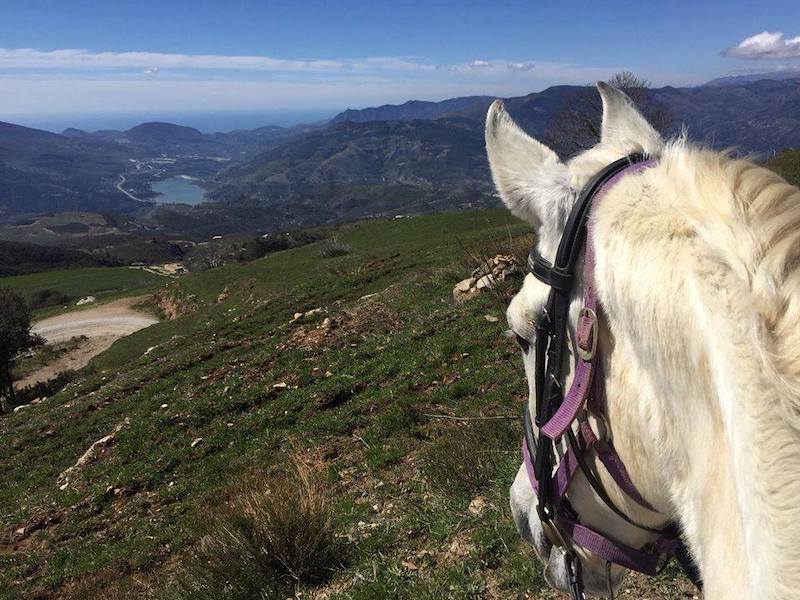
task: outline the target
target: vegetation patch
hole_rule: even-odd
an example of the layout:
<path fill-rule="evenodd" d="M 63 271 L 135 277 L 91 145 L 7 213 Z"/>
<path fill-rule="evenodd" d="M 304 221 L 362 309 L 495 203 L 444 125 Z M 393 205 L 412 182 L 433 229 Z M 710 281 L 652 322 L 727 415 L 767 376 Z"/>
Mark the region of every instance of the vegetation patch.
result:
<path fill-rule="evenodd" d="M 427 449 L 424 455 L 425 471 L 432 483 L 440 489 L 449 493 L 460 492 L 471 497 L 495 484 L 498 474 L 503 472 L 502 465 L 507 464 L 510 456 L 516 461 L 518 452 L 518 438 L 515 428 L 505 419 L 472 417 L 477 420 L 460 422 L 457 426 L 448 428 L 446 433 Z"/>
<path fill-rule="evenodd" d="M 322 258 L 331 258 L 348 254 L 352 251 L 352 247 L 344 242 L 337 236 L 332 236 L 332 237 L 322 242 L 319 248 L 319 256 Z"/>
<path fill-rule="evenodd" d="M 245 493 L 234 501 L 232 506 L 219 521 L 214 532 L 203 538 L 190 566 L 180 577 L 169 597 L 196 600 L 271 598 L 284 598 L 291 593 L 294 587 L 301 584 L 318 584 L 330 578 L 333 571 L 342 567 L 346 552 L 338 537 L 333 517 L 332 500 L 327 483 L 320 474 L 320 463 L 308 463 L 296 457 L 291 459 L 289 473 L 272 477 L 268 485 Z"/>

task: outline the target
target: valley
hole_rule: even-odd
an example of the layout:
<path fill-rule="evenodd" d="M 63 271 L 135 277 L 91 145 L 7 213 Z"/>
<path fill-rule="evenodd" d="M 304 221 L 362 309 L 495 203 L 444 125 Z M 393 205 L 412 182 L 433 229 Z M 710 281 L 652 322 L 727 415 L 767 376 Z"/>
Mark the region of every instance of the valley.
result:
<path fill-rule="evenodd" d="M 199 242 L 217 235 L 272 232 L 403 213 L 417 214 L 495 206 L 482 140 L 483 121 L 490 96 L 474 96 L 435 102 L 417 101 L 343 112 L 324 123 L 210 133 L 170 123 L 145 123 L 125 131 L 105 130 L 90 132 L 69 128 L 60 135 L 8 124 L 0 124 L 0 191 L 0 239 L 60 244 L 68 240 L 55 234 L 38 240 L 20 235 L 27 223 L 53 214 L 87 212 L 112 216 L 121 224 L 112 233 L 133 244 L 153 238 L 163 242 L 184 238 Z M 691 88 L 662 87 L 646 89 L 647 102 L 664 115 L 664 134 L 677 135 L 686 125 L 691 139 L 719 148 L 735 146 L 737 151 L 763 157 L 800 145 L 800 79 L 777 76 L 773 79 L 731 78 Z M 553 86 L 540 92 L 504 99 L 511 115 L 527 131 L 560 147 L 553 120 L 564 118 L 564 108 L 587 89 L 579 86 Z"/>

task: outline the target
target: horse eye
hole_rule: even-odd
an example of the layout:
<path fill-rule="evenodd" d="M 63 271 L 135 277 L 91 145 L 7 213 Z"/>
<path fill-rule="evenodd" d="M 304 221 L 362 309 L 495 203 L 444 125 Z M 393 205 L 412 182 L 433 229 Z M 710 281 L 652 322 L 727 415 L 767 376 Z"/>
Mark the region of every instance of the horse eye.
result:
<path fill-rule="evenodd" d="M 526 339 L 519 335 L 515 333 L 515 338 L 523 352 L 527 354 L 530 348 L 530 342 Z"/>

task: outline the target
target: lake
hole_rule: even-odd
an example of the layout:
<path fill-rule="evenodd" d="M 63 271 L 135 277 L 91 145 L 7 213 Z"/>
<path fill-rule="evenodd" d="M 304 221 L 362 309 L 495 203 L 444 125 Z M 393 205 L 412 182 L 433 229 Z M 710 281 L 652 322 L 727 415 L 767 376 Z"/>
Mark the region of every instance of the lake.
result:
<path fill-rule="evenodd" d="M 182 204 L 195 205 L 199 204 L 205 200 L 205 190 L 191 180 L 180 177 L 176 177 L 165 180 L 151 183 L 151 188 L 161 195 L 154 199 L 155 202 L 165 204 Z"/>

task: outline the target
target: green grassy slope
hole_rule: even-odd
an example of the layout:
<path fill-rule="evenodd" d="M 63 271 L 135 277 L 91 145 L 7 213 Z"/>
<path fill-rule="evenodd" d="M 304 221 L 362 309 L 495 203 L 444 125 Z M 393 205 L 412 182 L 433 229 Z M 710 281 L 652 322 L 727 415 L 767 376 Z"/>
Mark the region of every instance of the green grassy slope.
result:
<path fill-rule="evenodd" d="M 94 295 L 99 298 L 108 298 L 122 294 L 131 296 L 133 291 L 147 291 L 164 283 L 164 277 L 143 270 L 126 267 L 88 267 L 28 274 L 0 278 L 0 285 L 16 290 L 29 300 L 34 293 L 43 290 L 51 290 L 62 293 L 72 299 L 79 299 L 88 295 Z"/>
<path fill-rule="evenodd" d="M 0 598 L 146 598 L 167 596 L 173 576 L 180 573 L 233 498 L 284 471 L 289 453 L 313 453 L 323 461 L 319 471 L 332 489 L 335 525 L 343 543 L 339 565 L 322 584 L 297 584 L 295 592 L 332 598 L 551 598 L 531 551 L 518 540 L 507 506 L 507 491 L 518 466 L 518 414 L 526 389 L 517 348 L 504 335 L 503 300 L 489 293 L 459 306 L 451 303 L 451 287 L 471 270 L 466 249 L 495 253 L 509 248 L 509 235 L 519 239 L 527 229 L 500 210 L 367 223 L 341 230 L 339 238 L 354 248 L 350 255 L 321 259 L 316 244 L 271 255 L 257 261 L 185 276 L 172 292 L 195 312 L 124 338 L 93 362 L 93 374 L 40 404 L 0 421 L 0 473 Z M 117 430 L 116 438 L 60 489 L 59 478 L 95 441 Z M 680 597 L 670 574 L 647 592 L 660 598 Z M 295 312 L 324 309 L 307 319 L 290 322 Z M 221 304 L 214 301 L 226 286 L 231 296 Z"/>
<path fill-rule="evenodd" d="M 765 166 L 775 171 L 785 178 L 794 185 L 800 186 L 800 149 L 793 150 L 787 149 L 778 153 L 766 162 Z"/>

